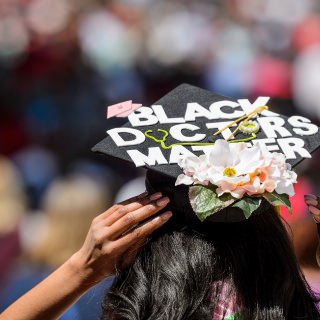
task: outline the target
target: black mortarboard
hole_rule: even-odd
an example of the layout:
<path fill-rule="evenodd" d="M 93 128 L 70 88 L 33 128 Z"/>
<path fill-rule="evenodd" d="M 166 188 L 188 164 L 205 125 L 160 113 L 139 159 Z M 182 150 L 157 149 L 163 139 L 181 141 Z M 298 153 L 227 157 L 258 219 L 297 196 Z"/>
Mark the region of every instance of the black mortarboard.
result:
<path fill-rule="evenodd" d="M 128 122 L 121 127 L 108 130 L 106 138 L 94 146 L 93 151 L 124 160 L 138 167 L 143 166 L 155 173 L 176 179 L 182 170 L 177 163 L 179 158 L 186 155 L 193 154 L 199 156 L 219 139 L 242 141 L 252 145 L 258 142 L 265 144 L 269 150 L 285 154 L 288 163 L 294 166 L 305 158 L 311 158 L 310 154 L 320 146 L 320 132 L 318 127 L 305 117 L 299 116 L 287 117 L 273 112 L 265 107 L 269 101 L 269 97 L 259 97 L 253 101 L 242 99 L 237 100 L 222 96 L 188 84 L 182 84 L 173 90 L 149 107 L 132 104 L 132 100 L 108 108 L 108 119 L 112 116 L 128 117 Z M 250 121 L 257 122 L 260 128 L 254 129 L 255 124 Z M 241 120 L 246 124 L 239 129 Z"/>

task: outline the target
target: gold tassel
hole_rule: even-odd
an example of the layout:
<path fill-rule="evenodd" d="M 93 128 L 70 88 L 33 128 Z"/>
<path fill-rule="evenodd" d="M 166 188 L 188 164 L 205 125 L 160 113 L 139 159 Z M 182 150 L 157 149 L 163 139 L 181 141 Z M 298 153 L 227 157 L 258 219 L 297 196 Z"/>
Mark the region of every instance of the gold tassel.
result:
<path fill-rule="evenodd" d="M 218 135 L 219 134 L 228 128 L 241 121 L 246 121 L 252 118 L 258 114 L 264 111 L 269 109 L 268 106 L 262 106 L 255 108 L 255 109 L 246 115 L 239 118 L 233 121 L 218 131 L 214 133 L 214 135 Z M 228 138 L 227 141 L 230 140 L 239 129 L 239 125 L 232 133 Z"/>

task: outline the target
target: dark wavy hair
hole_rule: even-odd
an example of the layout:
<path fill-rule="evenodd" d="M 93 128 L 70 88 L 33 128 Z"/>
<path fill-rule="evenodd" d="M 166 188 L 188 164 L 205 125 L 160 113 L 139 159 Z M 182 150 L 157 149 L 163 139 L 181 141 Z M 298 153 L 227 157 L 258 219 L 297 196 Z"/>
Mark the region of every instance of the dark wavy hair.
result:
<path fill-rule="evenodd" d="M 290 319 L 320 319 L 319 312 L 316 307 L 317 299 L 311 292 L 298 266 L 286 229 L 277 213 L 271 208 L 242 222 L 230 223 L 205 223 L 199 231 L 190 226 L 182 228 L 173 223 L 169 223 L 156 232 L 138 254 L 132 266 L 118 273 L 102 304 L 103 311 L 102 320 L 195 320 L 212 319 L 213 311 L 222 295 L 223 284 L 227 282 L 230 296 L 236 292 L 237 302 L 241 306 L 245 319 Z M 214 283 L 222 284 L 213 290 Z"/>
<path fill-rule="evenodd" d="M 162 174 L 149 170 L 146 179 L 146 187 L 149 192 L 161 191 L 170 198 L 170 204 L 165 210 L 171 209 L 175 215 L 153 235 L 137 256 L 132 266 L 118 274 L 102 305 L 103 311 L 102 320 L 202 320 L 211 319 L 219 301 L 224 300 L 236 299 L 235 303 L 240 305 L 245 320 L 320 319 L 316 305 L 318 301 L 311 291 L 300 270 L 286 229 L 275 209 L 266 202 L 248 219 L 244 219 L 241 209 L 227 208 L 213 215 L 203 223 L 198 220 L 189 203 L 187 186 L 175 187 L 174 180 Z M 228 288 L 227 297 L 224 288 Z"/>

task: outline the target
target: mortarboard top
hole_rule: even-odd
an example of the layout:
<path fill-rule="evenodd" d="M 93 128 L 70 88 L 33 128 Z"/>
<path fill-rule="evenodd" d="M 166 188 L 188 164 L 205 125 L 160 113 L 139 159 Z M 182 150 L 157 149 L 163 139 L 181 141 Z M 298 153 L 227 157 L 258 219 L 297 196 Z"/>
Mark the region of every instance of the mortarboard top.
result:
<path fill-rule="evenodd" d="M 245 99 L 234 100 L 188 84 L 182 84 L 173 90 L 149 107 L 143 106 L 133 111 L 128 117 L 128 122 L 119 128 L 114 128 L 107 131 L 108 136 L 92 148 L 93 151 L 124 160 L 138 167 L 142 166 L 160 173 L 176 178 L 182 171 L 177 164 L 179 158 L 192 153 L 198 156 L 209 150 L 214 141 L 218 139 L 228 139 L 237 127 L 237 123 L 214 136 L 214 133 L 258 107 L 268 105 L 269 97 L 259 97 L 252 101 Z M 232 140 L 243 140 L 251 144 L 259 142 L 265 144 L 269 151 L 283 153 L 290 164 L 295 166 L 305 158 L 311 158 L 310 154 L 320 146 L 320 132 L 318 127 L 306 118 L 298 115 L 289 117 L 274 113 L 268 109 L 259 114 L 255 120 L 259 123 L 260 129 L 256 134 L 256 138 L 238 131 Z"/>
<path fill-rule="evenodd" d="M 107 137 L 93 147 L 93 151 L 123 160 L 127 163 L 131 163 L 137 167 L 144 167 L 148 168 L 146 183 L 148 191 L 161 191 L 165 194 L 170 195 L 171 204 L 175 210 L 181 208 L 180 212 L 190 211 L 197 214 L 201 221 L 210 216 L 210 221 L 229 222 L 241 221 L 255 212 L 248 208 L 249 215 L 244 214 L 236 205 L 225 207 L 213 215 L 207 212 L 200 218 L 194 206 L 190 207 L 190 190 L 184 186 L 174 187 L 174 182 L 183 171 L 178 164 L 179 159 L 192 155 L 210 154 L 210 150 L 218 139 L 228 140 L 229 143 L 245 142 L 249 146 L 253 146 L 258 143 L 265 145 L 270 152 L 282 153 L 290 165 L 295 166 L 305 158 L 310 158 L 312 153 L 320 146 L 320 129 L 308 119 L 299 115 L 288 117 L 275 113 L 268 109 L 269 97 L 259 97 L 252 101 L 245 99 L 234 100 L 188 84 L 182 84 L 173 90 L 149 107 L 136 104 L 130 100 L 108 108 L 108 118 L 115 116 L 123 117 L 128 116 L 128 122 L 121 127 L 114 128 L 107 131 Z M 256 208 L 264 207 L 260 202 L 255 204 Z M 178 220 L 184 220 L 186 215 L 182 214 Z M 241 121 L 245 121 L 246 126 L 242 126 Z M 273 203 L 266 199 L 273 205 L 280 205 Z M 257 202 L 257 197 L 252 199 Z"/>

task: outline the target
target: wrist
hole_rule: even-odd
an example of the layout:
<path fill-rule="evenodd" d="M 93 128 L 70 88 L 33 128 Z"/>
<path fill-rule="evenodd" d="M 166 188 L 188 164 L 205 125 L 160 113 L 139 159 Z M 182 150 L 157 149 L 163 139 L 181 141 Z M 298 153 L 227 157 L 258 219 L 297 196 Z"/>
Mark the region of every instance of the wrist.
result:
<path fill-rule="evenodd" d="M 97 267 L 90 259 L 88 259 L 83 255 L 81 250 L 71 256 L 69 260 L 67 261 L 68 267 L 72 273 L 79 285 L 79 289 L 84 292 L 97 284 L 104 279 L 112 275 L 112 272 L 107 272 L 108 269 L 106 265 Z"/>
<path fill-rule="evenodd" d="M 95 280 L 94 279 L 94 273 L 92 267 L 91 269 L 78 251 L 77 253 L 73 254 L 66 263 L 67 267 L 77 283 L 79 288 L 79 290 L 84 292 L 86 291 L 96 284 Z"/>

